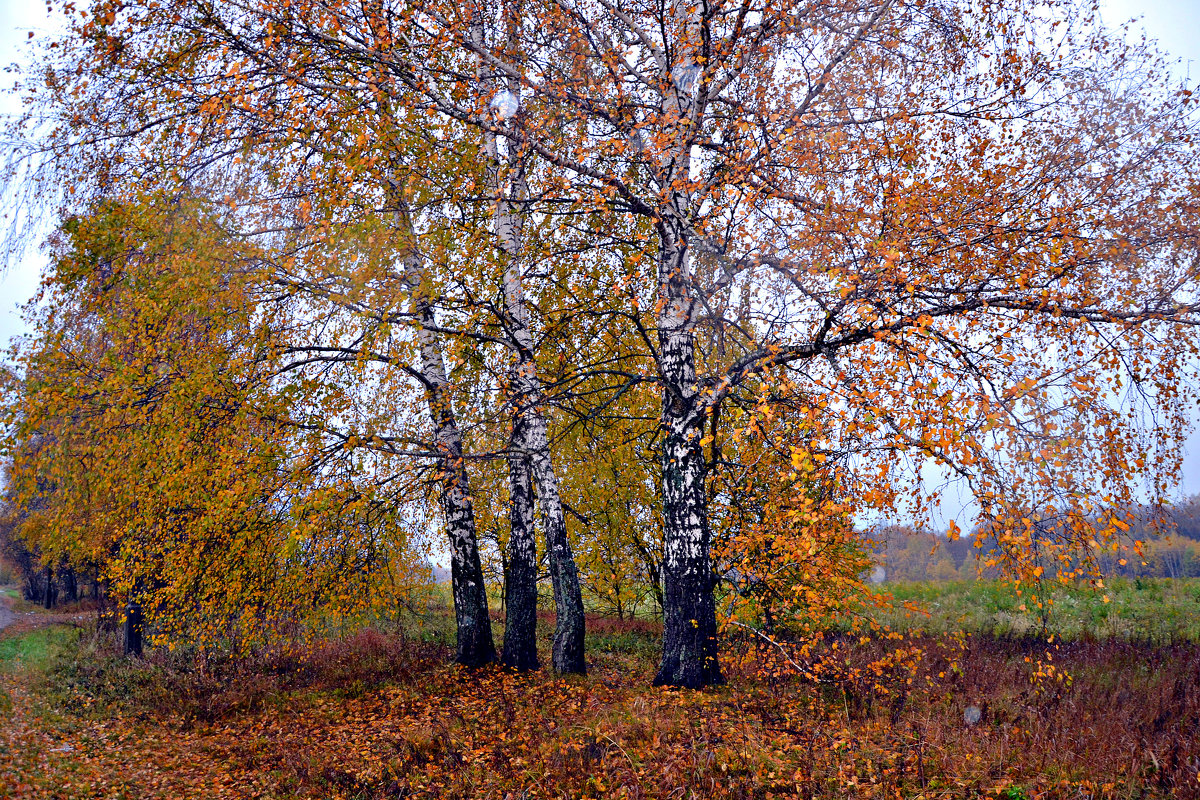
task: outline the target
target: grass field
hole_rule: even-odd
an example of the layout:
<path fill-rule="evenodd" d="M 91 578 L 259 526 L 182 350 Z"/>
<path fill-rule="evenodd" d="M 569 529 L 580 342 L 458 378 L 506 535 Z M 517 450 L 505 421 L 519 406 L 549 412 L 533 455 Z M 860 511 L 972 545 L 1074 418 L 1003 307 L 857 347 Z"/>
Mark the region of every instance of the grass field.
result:
<path fill-rule="evenodd" d="M 726 687 L 700 692 L 651 689 L 660 629 L 654 621 L 589 618 L 589 676 L 559 679 L 547 671 L 520 675 L 497 668 L 468 671 L 448 665 L 449 616 L 443 608 L 405 622 L 404 632 L 367 630 L 295 653 L 269 652 L 241 662 L 157 652 L 132 664 L 117 657 L 115 638 L 92 628 L 52 627 L 0 639 L 0 683 L 6 720 L 0 728 L 0 797 L 261 798 L 831 798 L 1200 798 L 1200 647 L 1183 639 L 1170 604 L 1176 596 L 1195 602 L 1195 583 L 1111 587 L 1109 608 L 1124 609 L 1156 633 L 1129 636 L 1085 594 L 1056 605 L 1054 644 L 1028 635 L 1002 615 L 1023 616 L 1015 596 L 996 584 L 889 586 L 906 599 L 928 599 L 931 616 L 891 613 L 908 634 L 860 640 L 831 633 L 808 662 L 820 680 L 799 678 L 774 647 L 743 638 L 725 642 Z M 546 614 L 539 629 L 547 635 L 554 621 Z"/>
<path fill-rule="evenodd" d="M 0 673 L 8 673 L 29 670 L 39 673 L 44 672 L 57 661 L 65 648 L 77 638 L 77 631 L 65 626 L 53 626 L 32 631 L 22 635 L 0 639 Z"/>
<path fill-rule="evenodd" d="M 1103 587 L 1047 585 L 1042 609 L 1037 608 L 1038 597 L 1025 590 L 1019 595 L 1012 585 L 996 581 L 959 581 L 886 584 L 883 588 L 898 601 L 918 603 L 924 611 L 913 611 L 901 607 L 878 614 L 879 619 L 897 630 L 923 630 L 931 633 L 964 632 L 1002 636 L 1018 636 L 1052 634 L 1068 640 L 1117 639 L 1157 643 L 1200 642 L 1200 579 L 1117 579 L 1106 581 Z"/>

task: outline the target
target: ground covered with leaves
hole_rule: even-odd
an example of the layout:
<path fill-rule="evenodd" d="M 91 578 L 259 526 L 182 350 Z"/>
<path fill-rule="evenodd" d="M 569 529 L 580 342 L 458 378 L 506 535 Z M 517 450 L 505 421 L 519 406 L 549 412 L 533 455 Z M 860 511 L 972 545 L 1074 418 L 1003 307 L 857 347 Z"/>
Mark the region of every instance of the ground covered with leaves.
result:
<path fill-rule="evenodd" d="M 1032 638 L 926 636 L 861 640 L 831 634 L 814 655 L 818 680 L 803 677 L 771 644 L 733 641 L 726 646 L 728 686 L 703 692 L 651 689 L 658 632 L 652 622 L 589 619 L 590 671 L 586 678 L 456 668 L 436 630 L 361 631 L 298 653 L 271 652 L 241 662 L 160 652 L 134 664 L 116 658 L 115 640 L 92 625 L 19 626 L 0 635 L 0 797 L 40 798 L 319 797 L 338 798 L 997 797 L 1200 797 L 1200 648 L 1190 642 L 1167 645 L 1111 640 L 1050 643 Z"/>

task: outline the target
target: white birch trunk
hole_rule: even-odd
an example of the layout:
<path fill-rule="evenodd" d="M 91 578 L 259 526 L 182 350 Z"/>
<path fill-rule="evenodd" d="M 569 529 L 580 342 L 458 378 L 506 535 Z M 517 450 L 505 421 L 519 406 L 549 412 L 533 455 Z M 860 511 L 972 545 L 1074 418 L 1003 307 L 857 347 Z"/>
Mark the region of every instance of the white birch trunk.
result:
<path fill-rule="evenodd" d="M 522 166 L 500 152 L 501 143 L 492 131 L 483 130 L 483 147 L 490 189 L 495 199 L 494 226 L 505 263 L 503 279 L 505 325 L 516 355 L 509 375 L 514 417 L 513 459 L 531 465 L 549 555 L 557 616 L 551 665 L 559 673 L 585 673 L 584 646 L 585 622 L 580 584 L 569 538 L 551 454 L 546 421 L 542 411 L 545 397 L 537 373 L 533 336 L 529 324 L 521 270 L 523 214 L 520 202 L 526 195 Z M 510 558 L 530 551 L 531 532 L 519 531 L 514 524 L 510 540 L 518 543 L 510 549 Z M 521 467 L 510 467 L 510 494 L 516 498 L 521 492 Z M 480 67 L 480 80 L 485 86 L 494 82 L 497 90 L 503 86 L 488 69 Z M 484 29 L 481 19 L 473 27 L 472 35 L 481 47 L 484 41 Z"/>
<path fill-rule="evenodd" d="M 697 302 L 688 253 L 689 219 L 692 199 L 687 188 L 674 188 L 662 206 L 657 228 L 660 247 L 658 269 L 659 294 L 658 335 L 664 388 L 661 424 L 663 432 L 662 471 L 665 558 L 663 568 L 664 596 L 663 656 L 654 684 L 694 688 L 723 682 L 718 660 L 713 582 L 709 549 L 710 536 L 705 482 L 706 464 L 701 441 L 706 420 L 705 409 L 699 396 L 695 360 L 695 333 Z M 687 25 L 664 99 L 665 118 L 673 125 L 674 146 L 666 149 L 660 166 L 663 186 L 686 187 L 691 167 L 690 129 L 697 123 L 695 49 L 699 39 L 697 7 L 679 2 L 673 9 L 678 18 L 686 16 Z"/>
<path fill-rule="evenodd" d="M 484 134 L 488 154 L 494 158 L 489 174 L 498 197 L 495 213 L 496 232 L 506 261 L 503 282 L 506 326 L 515 350 L 515 359 L 509 374 L 515 421 L 514 450 L 532 467 L 550 564 L 557 616 L 551 665 L 560 673 L 585 673 L 584 652 L 585 622 L 580 583 L 567 531 L 557 478 L 551 455 L 547 424 L 543 414 L 544 394 L 537 372 L 534 350 L 535 345 L 529 323 L 520 264 L 523 245 L 521 237 L 521 216 L 500 184 L 496 143 L 491 134 Z M 522 195 L 520 173 L 513 181 Z"/>
<path fill-rule="evenodd" d="M 403 255 L 402 281 L 410 294 L 413 312 L 417 322 L 415 331 L 420 355 L 419 372 L 424 382 L 428 404 L 434 427 L 434 443 L 441 457 L 438 469 L 442 490 L 441 501 L 451 553 L 451 578 L 457 630 L 456 662 L 469 666 L 479 666 L 495 660 L 495 651 L 477 539 L 475 521 L 461 434 L 458 428 L 449 393 L 449 385 L 434 310 L 427 294 L 427 278 L 424 260 L 415 244 L 415 231 L 407 211 L 402 208 L 395 213 L 401 232 L 409 239 Z"/>
<path fill-rule="evenodd" d="M 539 665 L 536 642 L 537 604 L 537 557 L 534 533 L 534 497 L 531 466 L 528 457 L 514 455 L 509 458 L 510 515 L 510 536 L 508 541 L 505 577 L 506 623 L 502 661 L 505 665 L 521 671 L 538 669 Z M 520 417 L 515 417 L 512 442 L 523 442 L 525 437 Z"/>

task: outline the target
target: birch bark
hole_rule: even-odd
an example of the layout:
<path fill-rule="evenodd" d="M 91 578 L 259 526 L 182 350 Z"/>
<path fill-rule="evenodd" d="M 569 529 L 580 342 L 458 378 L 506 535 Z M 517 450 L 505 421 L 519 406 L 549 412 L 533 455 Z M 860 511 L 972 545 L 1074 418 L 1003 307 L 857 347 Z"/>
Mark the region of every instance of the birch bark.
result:
<path fill-rule="evenodd" d="M 658 336 L 664 385 L 662 420 L 662 484 L 664 515 L 664 630 L 662 659 L 654 684 L 695 688 L 724 682 L 718 661 L 713 580 L 709 549 L 710 535 L 705 482 L 706 464 L 701 440 L 706 416 L 698 390 L 695 362 L 694 299 L 691 295 L 686 233 L 677 220 L 667 219 L 660 227 L 660 290 L 662 294 Z"/>
<path fill-rule="evenodd" d="M 504 664 L 518 670 L 533 670 L 539 667 L 536 644 L 537 598 L 537 559 L 534 532 L 534 500 L 530 459 L 519 452 L 526 438 L 522 418 L 514 414 L 511 448 L 515 452 L 509 457 L 510 529 L 505 577 L 506 611 L 506 622 L 502 660 Z"/>
<path fill-rule="evenodd" d="M 402 255 L 402 280 L 411 297 L 420 357 L 420 371 L 434 428 L 434 443 L 440 455 L 439 478 L 442 485 L 441 501 L 451 553 L 451 578 L 457 630 L 456 662 L 468 666 L 478 666 L 494 661 L 496 656 L 478 545 L 469 479 L 463 455 L 462 439 L 449 394 L 449 388 L 434 310 L 428 296 L 427 277 L 424 260 L 415 244 L 415 231 L 407 210 L 402 208 L 396 212 L 397 221 L 408 242 Z"/>
<path fill-rule="evenodd" d="M 523 157 L 501 152 L 504 142 L 486 127 L 483 132 L 483 147 L 490 192 L 495 199 L 493 222 L 505 265 L 503 277 L 504 323 L 515 355 L 509 376 L 514 418 L 513 452 L 510 464 L 510 496 L 515 500 L 510 519 L 514 522 L 510 538 L 510 589 L 525 590 L 517 586 L 517 575 L 537 574 L 523 562 L 534 552 L 532 526 L 526 527 L 530 519 L 517 504 L 525 489 L 530 469 L 534 479 L 550 563 L 557 618 L 551 663 L 558 673 L 585 673 L 584 648 L 585 623 L 580 582 L 570 543 L 550 447 L 547 425 L 542 410 L 545 398 L 537 373 L 534 338 L 529 322 L 521 265 L 524 246 L 522 234 L 527 193 Z M 506 630 L 506 655 L 509 635 L 523 637 L 513 642 L 514 662 L 528 657 L 516 655 L 532 648 L 536 624 L 536 586 L 531 621 L 521 620 Z M 492 72 L 481 64 L 479 70 L 480 84 L 504 86 Z M 471 33 L 481 48 L 484 38 L 483 21 L 477 18 Z M 519 102 L 515 93 L 508 100 L 514 104 Z"/>
<path fill-rule="evenodd" d="M 515 190 L 506 191 L 501 176 L 501 156 L 495 135 L 485 131 L 484 144 L 489 161 L 489 181 L 497 199 L 494 216 L 496 231 L 505 260 L 503 283 L 505 325 L 515 353 L 509 376 L 514 418 L 513 449 L 510 492 L 516 499 L 525 491 L 521 483 L 529 478 L 522 472 L 531 468 L 549 556 L 557 617 L 551 665 L 559 673 L 585 673 L 584 638 L 585 624 L 580 583 L 567 531 L 557 478 L 551 455 L 547 425 L 542 410 L 545 399 L 534 359 L 535 344 L 529 322 L 521 269 L 523 212 L 512 198 L 525 196 L 524 181 L 519 164 L 513 172 L 511 183 Z M 510 554 L 510 570 L 525 569 L 515 558 L 533 553 L 532 531 L 519 533 L 514 524 Z M 517 522 L 517 508 L 515 502 L 512 519 Z M 522 525 L 529 518 L 521 516 Z"/>
<path fill-rule="evenodd" d="M 718 660 L 713 577 L 709 550 L 710 538 L 705 480 L 706 462 L 701 442 L 707 411 L 698 390 L 695 355 L 695 333 L 697 309 L 688 251 L 688 216 L 694 203 L 689 189 L 692 131 L 698 127 L 703 106 L 697 103 L 700 66 L 696 54 L 700 42 L 699 9 L 687 0 L 673 4 L 672 13 L 682 24 L 682 39 L 676 49 L 677 59 L 665 82 L 664 116 L 671 128 L 672 146 L 665 148 L 660 166 L 664 200 L 656 227 L 659 239 L 658 281 L 659 285 L 658 336 L 663 387 L 662 421 L 662 483 L 664 518 L 664 623 L 663 654 L 654 684 L 694 688 L 724 682 Z"/>

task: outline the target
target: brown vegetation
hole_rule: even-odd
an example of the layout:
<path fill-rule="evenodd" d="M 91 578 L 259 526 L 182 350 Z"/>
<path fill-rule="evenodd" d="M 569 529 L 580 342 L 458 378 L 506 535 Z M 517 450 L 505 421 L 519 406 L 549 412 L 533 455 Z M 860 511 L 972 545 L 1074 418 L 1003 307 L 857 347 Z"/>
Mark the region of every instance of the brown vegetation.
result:
<path fill-rule="evenodd" d="M 804 681 L 780 666 L 776 649 L 740 641 L 730 648 L 730 687 L 704 692 L 645 689 L 654 668 L 655 627 L 651 622 L 588 619 L 592 660 L 587 678 L 564 679 L 492 668 L 470 671 L 448 666 L 442 646 L 368 630 L 323 644 L 304 654 L 261 654 L 250 661 L 204 661 L 160 652 L 133 666 L 108 656 L 115 644 L 92 634 L 56 666 L 40 688 L 16 687 L 14 719 L 0 732 L 7 755 L 0 797 L 497 797 L 1200 797 L 1200 650 L 1194 645 L 1162 647 L 1116 642 L 1048 644 L 1030 639 L 826 639 L 820 654 L 822 682 Z M 969 725 L 964 714 L 970 705 L 979 709 L 979 721 Z"/>

